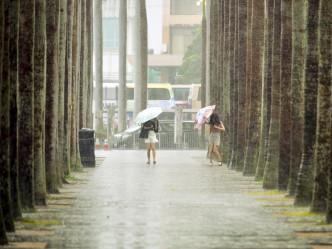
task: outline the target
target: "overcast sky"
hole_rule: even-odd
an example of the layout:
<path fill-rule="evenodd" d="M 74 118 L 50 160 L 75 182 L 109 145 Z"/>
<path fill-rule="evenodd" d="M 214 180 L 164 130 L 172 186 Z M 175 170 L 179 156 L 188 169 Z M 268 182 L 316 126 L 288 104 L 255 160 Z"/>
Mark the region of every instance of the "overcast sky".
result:
<path fill-rule="evenodd" d="M 150 48 L 154 49 L 154 53 L 156 54 L 160 54 L 161 49 L 162 45 L 162 0 L 147 0 L 146 3 L 147 12 L 148 26 L 148 46 L 149 50 Z"/>

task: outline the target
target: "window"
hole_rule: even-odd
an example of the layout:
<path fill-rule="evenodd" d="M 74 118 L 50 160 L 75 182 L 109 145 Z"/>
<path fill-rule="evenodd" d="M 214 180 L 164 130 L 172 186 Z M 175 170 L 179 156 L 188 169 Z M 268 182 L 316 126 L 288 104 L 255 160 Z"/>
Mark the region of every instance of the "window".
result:
<path fill-rule="evenodd" d="M 190 89 L 188 88 L 173 88 L 174 97 L 175 101 L 181 101 L 188 100 L 189 92 Z"/>
<path fill-rule="evenodd" d="M 148 100 L 170 100 L 170 93 L 168 89 L 162 88 L 149 88 L 148 91 Z"/>
<path fill-rule="evenodd" d="M 126 94 L 127 100 L 134 100 L 134 88 L 127 88 L 127 90 Z"/>
<path fill-rule="evenodd" d="M 202 13 L 202 7 L 200 4 L 199 6 L 195 3 L 197 3 L 197 0 L 171 0 L 171 4 L 170 9 L 171 15 L 201 15 Z"/>
<path fill-rule="evenodd" d="M 119 22 L 118 18 L 103 18 L 103 47 L 106 48 L 118 48 L 119 46 Z"/>
<path fill-rule="evenodd" d="M 185 54 L 186 51 L 188 46 L 192 44 L 192 42 L 195 38 L 195 36 L 194 31 L 195 31 L 197 27 L 196 26 L 192 27 L 178 27 L 172 26 L 174 27 L 170 27 L 171 45 L 171 54 Z"/>

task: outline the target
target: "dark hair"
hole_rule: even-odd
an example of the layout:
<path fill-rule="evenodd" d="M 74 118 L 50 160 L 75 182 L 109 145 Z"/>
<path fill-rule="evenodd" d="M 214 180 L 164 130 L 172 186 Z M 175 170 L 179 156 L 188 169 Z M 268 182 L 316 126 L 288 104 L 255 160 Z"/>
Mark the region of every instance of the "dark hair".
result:
<path fill-rule="evenodd" d="M 210 118 L 210 122 L 208 122 L 212 125 L 219 125 L 220 123 L 219 117 L 216 113 L 212 113 L 214 114 L 211 114 Z"/>

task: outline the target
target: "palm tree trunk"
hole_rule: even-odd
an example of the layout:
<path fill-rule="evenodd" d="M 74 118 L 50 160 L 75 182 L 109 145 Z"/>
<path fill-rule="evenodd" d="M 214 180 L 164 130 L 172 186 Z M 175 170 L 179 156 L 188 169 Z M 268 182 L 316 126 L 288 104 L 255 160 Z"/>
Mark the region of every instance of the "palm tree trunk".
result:
<path fill-rule="evenodd" d="M 290 168 L 291 130 L 291 101 L 290 97 L 291 87 L 291 78 L 292 46 L 292 22 L 291 10 L 292 6 L 291 2 L 286 0 L 282 0 L 281 5 L 281 78 L 280 97 L 282 101 L 280 103 L 281 112 L 280 119 L 280 137 L 279 144 L 280 152 L 279 161 L 278 184 L 278 189 L 282 191 L 287 189 Z"/>
<path fill-rule="evenodd" d="M 256 170 L 256 166 L 258 161 L 259 149 L 260 134 L 261 112 L 262 81 L 262 75 L 264 48 L 264 2 L 260 0 L 253 0 L 252 11 L 252 47 L 251 78 L 250 90 L 251 92 L 250 100 L 249 129 L 248 146 L 247 144 L 245 163 L 243 174 L 246 175 L 254 175 Z"/>
<path fill-rule="evenodd" d="M 80 31 L 81 29 L 80 38 L 81 45 L 80 48 L 80 77 L 78 92 L 79 90 L 79 129 L 87 127 L 86 126 L 86 102 L 87 104 L 86 98 L 87 94 L 86 89 L 87 82 L 86 84 L 86 0 L 81 0 L 81 5 L 80 3 L 81 8 L 80 15 Z"/>
<path fill-rule="evenodd" d="M 9 158 L 10 152 L 9 148 L 10 144 L 10 100 L 10 58 L 9 39 L 10 35 L 9 24 L 9 0 L 4 0 L 4 15 L 5 17 L 3 39 L 4 38 L 3 48 L 2 63 L 2 71 L 1 75 L 2 87 L 0 88 L 2 92 L 1 97 L 1 110 L 0 114 L 1 118 L 1 125 L 0 132 L 1 136 L 0 143 L 0 149 L 1 153 L 0 162 L 0 174 L 1 188 L 0 186 L 1 201 L 4 221 L 7 232 L 11 232 L 15 231 L 12 209 L 12 205 L 10 191 L 10 160 Z"/>
<path fill-rule="evenodd" d="M 95 117 L 95 128 L 98 132 L 103 129 L 103 113 L 102 115 L 103 107 L 103 43 L 102 20 L 102 0 L 94 0 L 94 42 L 95 70 L 96 68 L 95 77 L 95 113 L 94 111 Z"/>
<path fill-rule="evenodd" d="M 237 97 L 235 73 L 235 57 L 236 29 L 236 24 L 235 19 L 236 21 L 235 13 L 236 9 L 235 4 L 236 1 L 230 1 L 230 18 L 229 22 L 230 28 L 229 26 L 230 48 L 230 109 L 230 123 L 231 125 L 228 131 L 230 134 L 230 144 L 229 142 L 230 150 L 230 160 L 229 169 L 236 169 L 236 150 L 237 146 L 236 142 L 236 133 L 237 129 L 236 126 L 237 122 L 236 118 L 237 106 Z"/>
<path fill-rule="evenodd" d="M 332 6 L 331 1 L 327 1 L 321 0 L 319 8 L 319 76 L 317 112 L 317 133 L 315 149 L 315 165 L 316 171 L 315 175 L 313 199 L 311 206 L 311 212 L 326 212 L 327 208 L 328 182 L 328 175 L 326 174 L 332 166 L 331 149 L 331 117 L 329 111 L 331 108 L 331 63 L 331 16 Z"/>
<path fill-rule="evenodd" d="M 120 18 L 119 26 L 120 24 L 119 35 L 119 91 L 119 100 L 118 109 L 119 131 L 121 132 L 127 128 L 126 119 L 127 108 L 126 85 L 126 80 L 127 68 L 126 70 L 127 56 L 127 0 L 121 0 L 120 3 L 120 15 L 119 20 Z"/>
<path fill-rule="evenodd" d="M 304 71 L 305 43 L 305 19 L 304 10 L 305 6 L 302 0 L 292 1 L 292 28 L 293 32 L 292 37 L 292 50 L 291 95 L 292 102 L 291 111 L 292 118 L 291 125 L 291 147 L 290 151 L 291 155 L 290 168 L 290 175 L 287 190 L 287 195 L 294 196 L 296 188 L 298 172 L 300 166 L 303 147 L 303 132 L 304 92 Z"/>
<path fill-rule="evenodd" d="M 269 140 L 268 148 L 267 159 L 265 167 L 263 183 L 263 188 L 268 189 L 273 189 L 277 188 L 278 178 L 279 152 L 279 131 L 280 109 L 280 43 L 281 19 L 281 0 L 274 0 L 273 21 L 273 37 L 272 60 L 272 75 L 271 98 L 271 118 L 269 132 Z"/>
<path fill-rule="evenodd" d="M 73 30 L 73 14 L 74 0 L 67 0 L 67 30 L 66 34 L 67 38 L 66 47 L 65 68 L 65 72 L 64 97 L 64 135 L 65 139 L 64 146 L 64 169 L 65 175 L 70 174 L 70 159 L 71 123 L 71 115 L 72 93 L 72 52 Z"/>
<path fill-rule="evenodd" d="M 319 62 L 318 53 L 318 19 L 319 5 L 320 1 L 312 0 L 308 0 L 307 31 L 307 36 L 306 38 L 308 46 L 307 54 L 306 58 L 305 77 L 304 100 L 304 143 L 302 159 L 299 171 L 294 205 L 299 206 L 305 206 L 310 204 L 312 199 L 314 167 L 314 146 L 316 137 L 317 107 L 318 72 L 318 60 Z"/>
<path fill-rule="evenodd" d="M 264 29 L 265 35 L 264 54 L 263 91 L 262 117 L 261 132 L 259 155 L 255 176 L 255 180 L 263 179 L 264 172 L 267 156 L 268 138 L 270 122 L 271 114 L 271 87 L 272 53 L 272 48 L 273 26 L 273 4 L 274 0 L 265 0 L 266 10 L 265 21 L 265 25 Z"/>
<path fill-rule="evenodd" d="M 58 147 L 59 169 L 59 173 L 58 171 L 59 177 L 58 176 L 59 183 L 58 183 L 60 187 L 64 178 L 65 167 L 64 160 L 64 147 L 65 143 L 64 130 L 65 129 L 64 124 L 64 106 L 65 98 L 64 94 L 65 74 L 66 47 L 67 35 L 66 36 L 67 14 L 67 1 L 61 0 L 60 3 L 60 16 L 59 39 L 59 84 L 58 107 Z"/>
<path fill-rule="evenodd" d="M 45 148 L 44 149 L 45 143 L 44 144 L 45 136 L 45 99 L 46 77 L 46 17 L 45 13 L 46 5 L 44 0 L 35 0 L 35 39 L 34 62 L 34 102 L 35 100 L 34 111 L 35 116 L 34 123 L 34 176 L 35 180 L 34 184 L 35 192 L 35 201 L 37 205 L 46 205 L 46 189 L 45 166 L 44 154 Z"/>
<path fill-rule="evenodd" d="M 19 183 L 21 205 L 25 208 L 29 208 L 33 209 L 35 205 L 33 167 L 33 157 L 34 153 L 33 140 L 34 114 L 33 108 L 34 106 L 34 90 L 33 86 L 34 78 L 33 57 L 34 53 L 34 32 L 35 20 L 34 16 L 35 0 L 29 1 L 21 1 L 19 13 L 20 22 L 19 25 L 18 64 L 18 80 L 19 84 L 18 89 L 18 119 L 17 124 L 18 144 L 20 147 L 20 153 L 18 153 Z"/>
<path fill-rule="evenodd" d="M 239 23 L 238 21 L 239 29 L 239 50 L 238 54 L 239 60 L 239 83 L 238 87 L 239 91 L 238 94 L 238 122 L 237 143 L 237 162 L 235 170 L 238 171 L 242 171 L 244 166 L 245 144 L 245 114 L 246 92 L 246 66 L 247 58 L 246 60 L 247 42 L 247 3 L 244 1 L 238 0 L 239 4 L 239 9 L 238 13 Z"/>
<path fill-rule="evenodd" d="M 10 68 L 10 91 L 11 95 L 10 100 L 10 134 L 11 138 L 10 143 L 10 166 L 11 174 L 10 172 L 11 186 L 11 195 L 13 214 L 14 219 L 20 219 L 22 216 L 20 198 L 19 194 L 18 171 L 17 129 L 18 101 L 17 102 L 18 86 L 18 34 L 19 30 L 18 26 L 19 20 L 19 0 L 10 1 L 10 63 L 11 63 Z"/>
<path fill-rule="evenodd" d="M 59 166 L 57 153 L 58 141 L 57 127 L 58 125 L 58 99 L 59 89 L 58 58 L 59 58 L 58 54 L 59 24 L 59 2 L 56 0 L 46 0 L 46 16 L 47 20 L 46 24 L 47 32 L 47 70 L 46 93 L 46 104 L 45 127 L 45 157 L 47 190 L 51 193 L 58 193 L 58 176 L 57 171 Z"/>
<path fill-rule="evenodd" d="M 86 127 L 92 129 L 93 127 L 93 116 L 92 112 L 93 100 L 93 38 L 92 40 L 93 34 L 93 0 L 86 0 L 86 28 L 87 44 L 86 42 L 87 50 L 87 62 L 86 68 L 87 66 L 87 73 L 86 71 L 87 77 L 87 114 Z"/>

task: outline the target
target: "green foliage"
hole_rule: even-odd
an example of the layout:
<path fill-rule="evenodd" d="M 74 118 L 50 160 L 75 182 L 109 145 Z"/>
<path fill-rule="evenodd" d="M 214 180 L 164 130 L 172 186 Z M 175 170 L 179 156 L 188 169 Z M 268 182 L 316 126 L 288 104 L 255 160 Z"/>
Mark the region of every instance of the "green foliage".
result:
<path fill-rule="evenodd" d="M 30 213 L 35 212 L 35 209 L 33 208 L 27 207 L 29 206 L 26 206 L 22 207 L 22 212 L 25 213 Z"/>
<path fill-rule="evenodd" d="M 201 26 L 194 31 L 196 35 L 196 37 L 188 48 L 184 56 L 182 65 L 178 68 L 177 73 L 183 76 L 182 77 L 182 78 L 177 79 L 176 83 L 188 84 L 195 83 L 200 83 L 201 81 L 201 48 L 202 44 L 201 33 Z"/>

